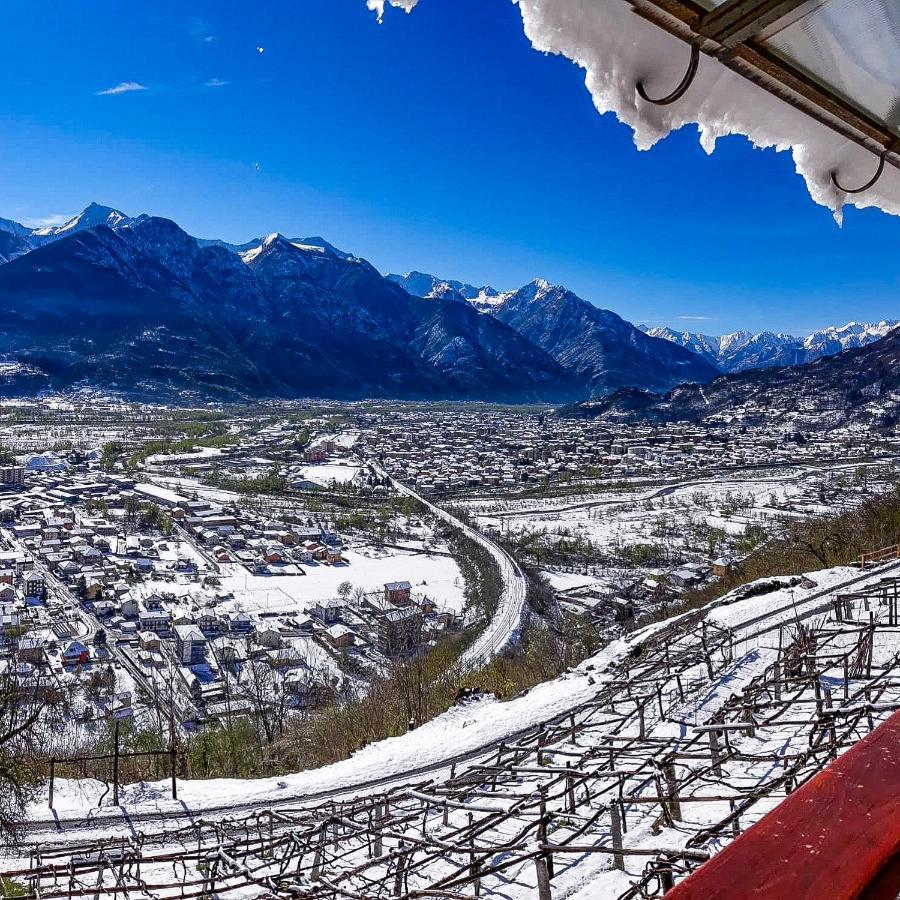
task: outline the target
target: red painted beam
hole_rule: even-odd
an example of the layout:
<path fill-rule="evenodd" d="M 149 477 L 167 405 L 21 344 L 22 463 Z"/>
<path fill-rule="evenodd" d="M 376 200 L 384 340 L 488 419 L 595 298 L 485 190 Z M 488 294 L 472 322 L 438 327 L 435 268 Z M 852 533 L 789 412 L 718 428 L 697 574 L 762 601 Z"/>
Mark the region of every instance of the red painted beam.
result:
<path fill-rule="evenodd" d="M 666 895 L 667 900 L 860 900 L 885 896 L 882 888 L 895 882 L 900 854 L 900 711 L 788 797 L 782 803 Z"/>

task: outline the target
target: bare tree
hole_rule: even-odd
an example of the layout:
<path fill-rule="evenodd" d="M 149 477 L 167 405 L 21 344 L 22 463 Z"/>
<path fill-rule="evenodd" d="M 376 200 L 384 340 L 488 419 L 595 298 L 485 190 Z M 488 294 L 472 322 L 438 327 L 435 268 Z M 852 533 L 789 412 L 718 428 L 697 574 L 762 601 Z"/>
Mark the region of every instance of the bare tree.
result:
<path fill-rule="evenodd" d="M 0 843 L 16 841 L 20 836 L 25 817 L 25 811 L 40 782 L 40 760 L 44 743 L 40 733 L 46 729 L 52 730 L 53 720 L 59 709 L 61 698 L 59 688 L 36 673 L 23 679 L 8 673 L 0 676 Z"/>

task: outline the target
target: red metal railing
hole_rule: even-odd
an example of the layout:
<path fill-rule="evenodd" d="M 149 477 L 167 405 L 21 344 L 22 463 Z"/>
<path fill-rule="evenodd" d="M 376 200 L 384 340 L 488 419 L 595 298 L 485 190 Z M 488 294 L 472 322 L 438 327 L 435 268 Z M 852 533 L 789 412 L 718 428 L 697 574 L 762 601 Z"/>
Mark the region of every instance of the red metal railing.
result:
<path fill-rule="evenodd" d="M 894 900 L 900 890 L 900 711 L 788 797 L 781 804 L 666 895 L 669 900 L 825 900 Z"/>

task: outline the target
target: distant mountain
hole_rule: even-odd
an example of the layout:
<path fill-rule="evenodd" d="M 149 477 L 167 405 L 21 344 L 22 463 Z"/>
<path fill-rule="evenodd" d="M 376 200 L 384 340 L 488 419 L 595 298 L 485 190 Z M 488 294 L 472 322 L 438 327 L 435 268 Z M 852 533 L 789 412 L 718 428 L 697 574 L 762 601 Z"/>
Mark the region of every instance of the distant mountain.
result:
<path fill-rule="evenodd" d="M 722 376 L 705 385 L 682 385 L 663 395 L 629 389 L 602 400 L 581 404 L 569 410 L 564 414 L 634 422 L 699 421 L 722 424 L 732 427 L 743 424 L 820 428 L 855 422 L 893 430 L 900 421 L 900 329 L 892 329 L 885 337 L 864 347 L 851 349 L 794 367 L 755 369 Z"/>
<path fill-rule="evenodd" d="M 0 264 L 4 263 L 23 255 L 33 249 L 38 244 L 32 240 L 30 230 L 10 220 L 0 218 Z"/>
<path fill-rule="evenodd" d="M 35 229 L 31 231 L 31 236 L 38 239 L 41 244 L 102 225 L 112 228 L 124 226 L 134 221 L 118 210 L 95 203 L 91 203 L 86 209 L 63 224 L 58 226 L 49 226 Z"/>
<path fill-rule="evenodd" d="M 404 276 L 388 275 L 390 279 L 419 296 L 467 301 L 481 312 L 487 313 L 505 323 L 551 355 L 559 364 L 574 376 L 587 396 L 601 396 L 626 386 L 652 390 L 666 390 L 685 381 L 708 381 L 720 373 L 715 366 L 688 349 L 677 348 L 671 343 L 646 335 L 616 314 L 597 307 L 564 288 L 537 280 L 516 291 L 500 293 L 491 288 L 482 288 L 413 271 Z"/>
<path fill-rule="evenodd" d="M 418 299 L 381 276 L 368 262 L 338 251 L 319 238 L 295 242 L 274 234 L 239 251 L 193 239 L 174 223 L 162 218 L 110 216 L 111 212 L 90 206 L 83 215 L 42 235 L 4 230 L 10 237 L 40 244 L 0 266 L 0 311 L 5 325 L 0 335 L 0 379 L 6 392 L 88 385 L 117 390 L 132 396 L 168 399 L 179 396 L 225 398 L 324 396 L 349 399 L 376 396 L 416 399 L 557 400 L 578 398 L 578 387 L 560 365 L 506 325 L 458 302 Z"/>
<path fill-rule="evenodd" d="M 46 226 L 31 228 L 6 219 L 0 219 L 0 264 L 13 260 L 37 248 L 64 237 L 101 225 L 113 228 L 125 225 L 132 221 L 120 211 L 92 202 L 84 211 L 59 226 Z"/>
<path fill-rule="evenodd" d="M 782 333 L 764 332 L 755 334 L 744 330 L 720 336 L 713 336 L 689 332 L 677 332 L 667 327 L 641 328 L 646 334 L 668 340 L 693 351 L 724 372 L 729 373 L 758 368 L 799 365 L 849 349 L 865 346 L 882 338 L 900 323 L 895 320 L 869 324 L 852 322 L 842 327 L 830 327 L 803 337 L 798 337 Z"/>
<path fill-rule="evenodd" d="M 337 248 L 320 237 L 309 237 L 305 238 L 291 238 L 286 240 L 296 245 L 312 247 L 326 250 L 332 255 L 345 259 L 356 259 L 353 255 Z M 266 237 L 260 237 L 241 244 L 235 244 L 216 239 L 195 239 L 200 247 L 208 247 L 212 246 L 221 247 L 240 254 L 257 247 L 265 241 Z"/>
<path fill-rule="evenodd" d="M 385 277 L 398 284 L 414 296 L 430 299 L 436 298 L 466 301 L 481 311 L 486 311 L 493 307 L 500 295 L 497 290 L 489 286 L 476 287 L 456 280 L 442 279 L 429 274 L 414 271 L 403 275 L 389 274 Z"/>

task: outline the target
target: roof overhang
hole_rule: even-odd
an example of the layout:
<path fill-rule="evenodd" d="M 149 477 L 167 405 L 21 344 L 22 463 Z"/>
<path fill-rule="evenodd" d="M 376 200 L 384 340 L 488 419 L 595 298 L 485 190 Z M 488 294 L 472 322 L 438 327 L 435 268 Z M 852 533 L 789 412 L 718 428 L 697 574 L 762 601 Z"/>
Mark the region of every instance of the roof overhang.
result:
<path fill-rule="evenodd" d="M 838 72 L 829 73 L 827 60 L 813 68 L 792 56 L 786 48 L 792 34 L 809 35 L 811 20 L 820 17 L 811 28 L 828 30 L 821 22 L 821 12 L 829 0 L 706 0 L 705 4 L 690 0 L 628 0 L 640 16 L 690 44 L 694 51 L 716 58 L 720 63 L 879 157 L 878 175 L 886 163 L 900 170 L 900 89 L 889 108 L 893 122 L 871 110 L 864 90 L 854 91 L 841 84 Z M 895 33 L 896 53 L 895 78 L 900 79 L 900 33 Z M 693 76 L 690 69 L 679 88 L 686 91 Z M 850 15 L 854 12 L 847 3 L 842 3 L 844 15 Z M 843 187 L 846 193 L 856 193 L 858 189 Z"/>

